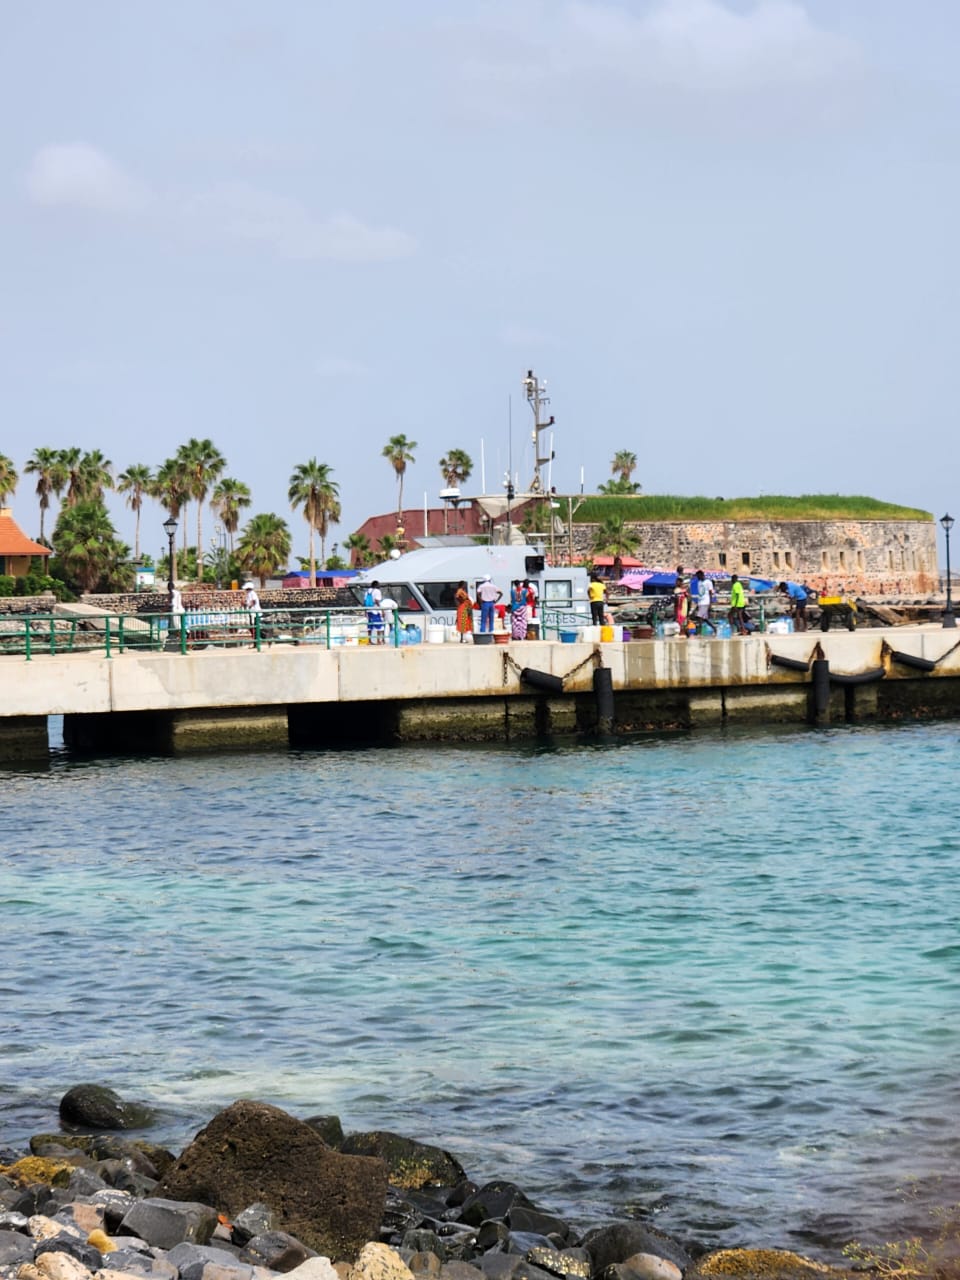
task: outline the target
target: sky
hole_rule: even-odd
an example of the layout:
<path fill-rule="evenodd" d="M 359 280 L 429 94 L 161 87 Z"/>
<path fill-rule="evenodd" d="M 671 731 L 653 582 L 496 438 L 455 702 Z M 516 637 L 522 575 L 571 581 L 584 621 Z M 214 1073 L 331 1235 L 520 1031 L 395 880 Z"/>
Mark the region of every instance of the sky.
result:
<path fill-rule="evenodd" d="M 392 434 L 418 442 L 405 482 L 405 505 L 437 504 L 441 456 L 462 447 L 475 461 L 470 491 L 499 491 L 510 460 L 522 490 L 532 476 L 531 415 L 520 383 L 528 367 L 547 382 L 556 458 L 550 479 L 563 494 L 607 481 L 614 453 L 632 449 L 645 492 L 737 496 L 767 493 L 856 492 L 941 513 L 956 508 L 960 327 L 960 84 L 956 72 L 960 9 L 954 0 L 316 0 L 170 0 L 149 7 L 123 0 L 0 1 L 0 449 L 21 469 L 36 446 L 101 449 L 119 471 L 134 463 L 159 464 L 191 436 L 211 438 L 253 493 L 251 512 L 273 511 L 290 519 L 295 555 L 306 555 L 307 526 L 285 497 L 292 468 L 314 456 L 332 468 L 344 512 L 331 542 L 396 504 L 396 481 L 381 451 Z M 31 478 L 23 475 L 11 506 L 32 536 L 40 524 Z M 165 546 L 161 509 L 145 505 L 143 544 L 157 555 Z M 120 534 L 132 542 L 133 518 L 118 495 L 108 501 Z"/>

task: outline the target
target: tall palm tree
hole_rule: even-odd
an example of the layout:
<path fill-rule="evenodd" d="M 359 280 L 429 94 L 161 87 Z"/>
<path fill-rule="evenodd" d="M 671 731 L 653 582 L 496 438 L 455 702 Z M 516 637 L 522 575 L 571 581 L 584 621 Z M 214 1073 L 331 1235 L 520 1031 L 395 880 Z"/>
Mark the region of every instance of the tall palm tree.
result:
<path fill-rule="evenodd" d="M 331 522 L 336 524 L 340 520 L 339 486 L 332 478 L 332 468 L 312 458 L 308 462 L 297 465 L 289 480 L 288 498 L 294 511 L 301 506 L 309 528 L 310 586 L 316 586 L 316 562 L 314 554 L 314 531 L 319 532 L 321 540 L 321 561 L 325 564 L 325 541 Z"/>
<path fill-rule="evenodd" d="M 359 532 L 355 532 L 345 539 L 343 545 L 351 554 L 351 562 L 354 567 L 364 567 L 372 562 L 374 558 L 372 548 L 368 536 Z"/>
<path fill-rule="evenodd" d="M 186 444 L 180 447 L 177 456 L 182 464 L 187 480 L 188 495 L 197 502 L 197 578 L 202 581 L 203 569 L 202 513 L 208 490 L 222 473 L 226 465 L 226 460 L 210 439 L 191 438 Z"/>
<path fill-rule="evenodd" d="M 403 496 L 403 480 L 407 465 L 415 461 L 413 450 L 417 448 L 417 442 L 408 440 L 404 434 L 392 436 L 382 451 L 382 456 L 388 460 L 393 468 L 398 480 L 398 496 L 397 519 L 398 528 L 402 523 Z"/>
<path fill-rule="evenodd" d="M 135 546 L 134 553 L 135 559 L 139 564 L 140 554 L 140 522 L 143 497 L 149 494 L 153 483 L 152 470 L 146 464 L 132 464 L 118 477 L 116 488 L 119 493 L 128 494 L 126 504 L 135 514 L 136 519 L 135 530 Z"/>
<path fill-rule="evenodd" d="M 100 450 L 84 452 L 77 469 L 77 500 L 99 502 L 103 501 L 104 491 L 114 487 L 112 462 L 104 457 Z"/>
<path fill-rule="evenodd" d="M 25 474 L 33 474 L 37 476 L 36 493 L 39 501 L 40 515 L 40 528 L 39 541 L 44 542 L 45 514 L 49 507 L 51 495 L 60 491 L 65 480 L 60 451 L 46 447 L 36 447 L 31 457 L 25 465 L 24 470 Z"/>
<path fill-rule="evenodd" d="M 239 527 L 240 512 L 251 505 L 251 493 L 248 485 L 229 477 L 219 479 L 212 496 L 212 506 L 217 516 L 230 538 L 230 551 L 232 556 L 234 548 L 234 537 Z"/>
<path fill-rule="evenodd" d="M 5 455 L 0 454 L 0 506 L 4 505 L 4 500 L 15 492 L 19 478 L 18 474 L 11 459 Z"/>
<path fill-rule="evenodd" d="M 439 462 L 440 469 L 446 486 L 450 488 L 459 488 L 466 480 L 472 472 L 473 463 L 469 455 L 463 449 L 451 449 Z M 448 519 L 448 507 L 444 502 L 444 532 L 447 533 Z"/>
<path fill-rule="evenodd" d="M 268 576 L 275 573 L 287 562 L 291 547 L 291 535 L 285 520 L 273 513 L 253 515 L 242 532 L 238 549 L 238 557 L 244 570 L 257 576 L 262 589 Z"/>
<path fill-rule="evenodd" d="M 150 488 L 150 496 L 157 500 L 173 520 L 179 520 L 189 496 L 186 476 L 177 457 L 165 460 L 158 469 Z M 170 569 L 171 579 L 177 580 L 176 548 L 174 544 L 174 562 Z"/>
<path fill-rule="evenodd" d="M 60 464 L 62 480 L 62 488 L 65 492 L 63 506 L 73 506 L 81 499 L 83 482 L 81 470 L 83 453 L 79 447 L 71 447 L 60 450 Z"/>

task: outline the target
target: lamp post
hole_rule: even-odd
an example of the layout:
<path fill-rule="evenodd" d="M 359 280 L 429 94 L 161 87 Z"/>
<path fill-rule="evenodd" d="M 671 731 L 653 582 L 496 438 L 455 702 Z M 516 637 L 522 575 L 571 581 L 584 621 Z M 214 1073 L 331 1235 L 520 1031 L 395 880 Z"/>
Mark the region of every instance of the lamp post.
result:
<path fill-rule="evenodd" d="M 174 578 L 174 541 L 178 526 L 177 521 L 171 516 L 163 523 L 163 527 L 167 535 L 169 547 L 168 580 L 168 591 L 171 595 L 175 588 Z"/>
<path fill-rule="evenodd" d="M 955 628 L 956 622 L 952 606 L 950 552 L 950 533 L 954 523 L 954 518 L 946 513 L 939 521 L 945 533 L 946 545 L 946 606 L 942 620 L 943 628 Z"/>

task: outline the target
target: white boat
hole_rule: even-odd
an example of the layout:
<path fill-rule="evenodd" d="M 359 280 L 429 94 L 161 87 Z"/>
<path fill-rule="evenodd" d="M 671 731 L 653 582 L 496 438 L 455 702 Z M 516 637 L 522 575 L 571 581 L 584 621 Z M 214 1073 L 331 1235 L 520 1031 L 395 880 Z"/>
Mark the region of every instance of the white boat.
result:
<path fill-rule="evenodd" d="M 368 569 L 350 585 L 360 606 L 369 587 L 376 580 L 385 598 L 394 599 L 401 624 L 453 627 L 456 621 L 455 595 L 460 582 L 464 580 L 473 599 L 487 574 L 503 594 L 501 600 L 509 604 L 511 584 L 516 580 L 529 580 L 538 596 L 538 612 L 548 629 L 582 625 L 589 621 L 588 574 L 582 567 L 548 567 L 542 550 L 530 545 L 479 545 L 435 540 L 437 544 L 403 554 Z"/>

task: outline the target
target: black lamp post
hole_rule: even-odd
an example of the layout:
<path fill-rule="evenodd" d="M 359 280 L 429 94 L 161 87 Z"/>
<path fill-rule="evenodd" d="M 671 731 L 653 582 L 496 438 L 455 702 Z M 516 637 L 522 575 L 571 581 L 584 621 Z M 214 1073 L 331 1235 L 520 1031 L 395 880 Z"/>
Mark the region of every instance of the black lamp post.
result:
<path fill-rule="evenodd" d="M 943 615 L 942 624 L 944 628 L 955 628 L 956 622 L 952 607 L 950 553 L 950 533 L 954 523 L 954 518 L 946 513 L 940 520 L 941 527 L 944 529 L 946 542 L 946 607 Z"/>
<path fill-rule="evenodd" d="M 168 576 L 168 592 L 172 595 L 175 586 L 174 579 L 174 541 L 178 525 L 177 521 L 171 516 L 164 522 L 163 527 L 168 537 L 169 551 Z"/>

